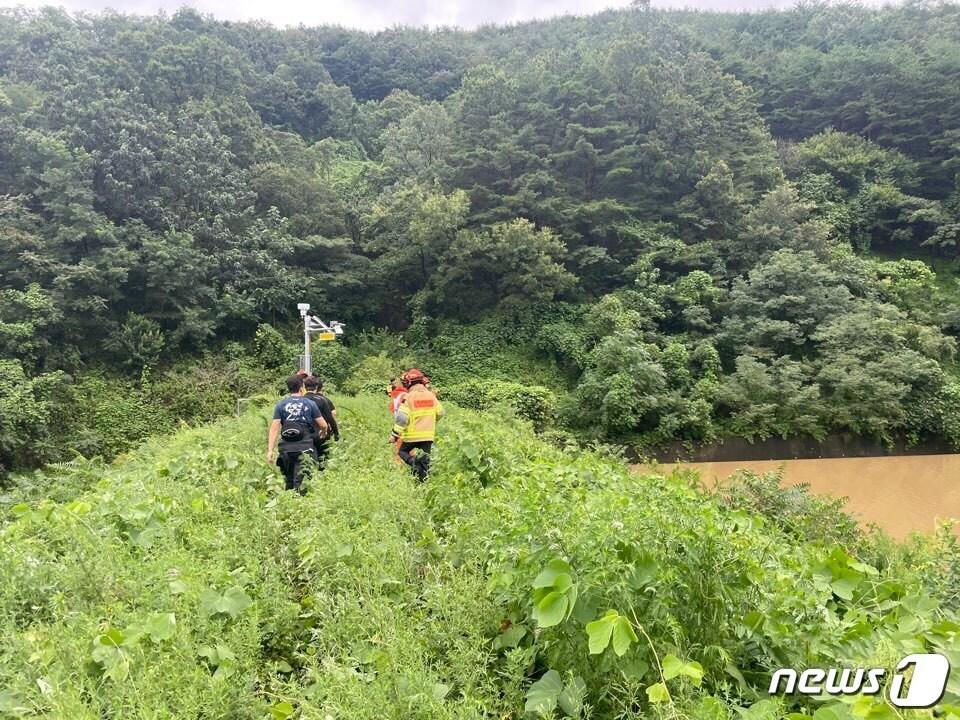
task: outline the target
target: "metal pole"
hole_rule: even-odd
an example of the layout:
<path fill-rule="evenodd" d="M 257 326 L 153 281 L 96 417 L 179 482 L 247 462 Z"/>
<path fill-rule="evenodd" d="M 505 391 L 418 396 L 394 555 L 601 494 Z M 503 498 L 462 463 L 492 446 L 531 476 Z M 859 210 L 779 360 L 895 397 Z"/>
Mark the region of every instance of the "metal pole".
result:
<path fill-rule="evenodd" d="M 309 315 L 304 315 L 304 366 L 303 370 L 309 375 L 312 374 L 311 365 L 311 348 L 310 325 Z"/>
<path fill-rule="evenodd" d="M 299 311 L 304 324 L 304 348 L 303 365 L 301 369 L 310 375 L 311 373 L 310 338 L 310 318 L 309 314 L 310 306 L 308 303 L 298 303 L 297 307 Z"/>

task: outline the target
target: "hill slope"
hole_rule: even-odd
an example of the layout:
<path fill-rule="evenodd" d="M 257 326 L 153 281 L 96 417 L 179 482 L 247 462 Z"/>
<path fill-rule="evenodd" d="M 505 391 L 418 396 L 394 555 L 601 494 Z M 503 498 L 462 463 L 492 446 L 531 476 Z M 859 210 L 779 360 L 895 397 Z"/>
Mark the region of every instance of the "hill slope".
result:
<path fill-rule="evenodd" d="M 778 718 L 787 708 L 764 698 L 771 668 L 783 666 L 889 666 L 905 653 L 935 647 L 959 659 L 944 548 L 932 544 L 894 549 L 848 536 L 845 550 L 797 532 L 795 527 L 717 503 L 682 478 L 633 477 L 618 459 L 551 448 L 513 420 L 451 408 L 429 485 L 419 486 L 389 458 L 382 399 L 361 397 L 340 402 L 345 438 L 306 498 L 285 493 L 262 457 L 267 417 L 261 411 L 165 439 L 105 467 L 89 464 L 55 468 L 29 481 L 30 494 L 4 500 L 0 530 L 0 716 L 72 718 L 506 718 L 534 714 L 601 718 L 649 716 L 655 703 L 669 717 L 732 717 L 740 705 L 754 718 Z M 894 717 L 882 701 L 866 698 L 832 709 L 830 717 Z"/>

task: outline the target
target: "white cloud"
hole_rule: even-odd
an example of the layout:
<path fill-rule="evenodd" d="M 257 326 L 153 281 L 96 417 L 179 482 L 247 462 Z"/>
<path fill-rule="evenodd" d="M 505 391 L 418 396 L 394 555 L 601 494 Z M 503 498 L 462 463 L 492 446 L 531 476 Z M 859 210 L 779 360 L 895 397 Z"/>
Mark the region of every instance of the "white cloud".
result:
<path fill-rule="evenodd" d="M 593 14 L 608 8 L 621 8 L 630 5 L 629 0 L 188 0 L 0 0 L 0 4 L 11 6 L 15 4 L 33 8 L 57 3 L 68 10 L 94 12 L 109 8 L 128 14 L 152 15 L 161 10 L 171 14 L 184 5 L 223 20 L 266 20 L 277 26 L 338 24 L 348 27 L 373 31 L 397 25 L 428 26 L 458 26 L 471 29 L 483 24 L 495 23 L 502 24 L 554 17 L 565 14 Z M 654 7 L 694 8 L 702 10 L 758 10 L 773 7 L 785 8 L 794 6 L 799 0 L 651 0 Z M 864 0 L 868 4 L 879 4 L 888 0 Z"/>
<path fill-rule="evenodd" d="M 224 20 L 267 20 L 278 26 L 336 24 L 368 30 L 376 30 L 395 25 L 459 26 L 469 28 L 486 23 L 509 23 L 538 18 L 547 18 L 567 13 L 580 14 L 596 13 L 610 7 L 626 7 L 631 0 L 323 0 L 317 1 L 303 0 L 160 0 L 53 0 L 68 10 L 93 12 L 109 8 L 128 14 L 152 15 L 161 10 L 171 13 L 185 5 Z M 36 8 L 51 4 L 51 0 L 20 0 L 19 5 Z"/>

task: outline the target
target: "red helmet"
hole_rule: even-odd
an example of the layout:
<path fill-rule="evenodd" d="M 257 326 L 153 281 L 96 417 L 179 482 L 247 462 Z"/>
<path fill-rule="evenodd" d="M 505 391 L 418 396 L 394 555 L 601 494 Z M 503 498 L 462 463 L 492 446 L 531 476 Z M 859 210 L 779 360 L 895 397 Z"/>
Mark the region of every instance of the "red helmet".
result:
<path fill-rule="evenodd" d="M 404 387 L 408 388 L 417 383 L 424 383 L 429 382 L 429 378 L 420 370 L 416 368 L 412 368 L 403 374 L 401 381 Z"/>

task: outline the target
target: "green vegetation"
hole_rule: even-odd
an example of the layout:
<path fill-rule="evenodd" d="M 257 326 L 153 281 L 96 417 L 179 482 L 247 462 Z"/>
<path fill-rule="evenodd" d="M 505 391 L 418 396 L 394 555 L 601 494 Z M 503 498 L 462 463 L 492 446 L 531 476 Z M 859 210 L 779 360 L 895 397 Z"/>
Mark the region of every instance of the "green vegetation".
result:
<path fill-rule="evenodd" d="M 765 697 L 771 670 L 781 666 L 889 666 L 906 653 L 934 649 L 959 658 L 956 578 L 960 554 L 952 533 L 899 547 L 857 532 L 836 508 L 800 492 L 774 497 L 770 479 L 753 479 L 714 498 L 685 477 L 634 476 L 618 458 L 554 449 L 519 421 L 450 406 L 429 483 L 420 485 L 385 452 L 386 415 L 381 397 L 337 398 L 344 431 L 323 474 L 312 479 L 306 497 L 284 492 L 276 470 L 261 463 L 267 421 L 264 409 L 150 442 L 112 464 L 82 460 L 27 476 L 0 501 L 0 717 L 341 718 L 733 718 L 890 718 L 899 716 L 879 698 L 853 697 L 827 703 Z M 960 689 L 953 681 L 943 717 L 960 717 Z"/>
<path fill-rule="evenodd" d="M 372 36 L 339 28 L 287 29 L 214 21 L 185 8 L 170 17 L 72 16 L 57 10 L 0 10 L 0 643 L 0 717 L 257 719 L 484 718 L 907 720 L 877 695 L 831 700 L 766 696 L 771 670 L 782 667 L 887 667 L 909 652 L 939 651 L 960 665 L 960 546 L 951 529 L 899 545 L 857 529 L 837 503 L 779 487 L 777 476 L 743 476 L 707 496 L 692 477 L 635 476 L 609 451 L 582 451 L 594 441 L 621 440 L 649 444 L 850 432 L 886 440 L 960 439 L 960 375 L 957 364 L 960 203 L 960 6 L 944 2 L 877 8 L 813 5 L 749 15 L 653 11 L 639 2 L 629 10 L 472 32 L 395 29 Z M 302 300 L 348 324 L 347 343 L 318 346 L 313 362 L 338 395 L 344 438 L 305 498 L 284 491 L 275 469 L 262 463 L 269 399 L 297 355 L 295 307 Z M 449 405 L 428 484 L 418 485 L 389 455 L 384 382 L 412 363 L 424 368 Z M 955 677 L 936 717 L 960 720 L 960 685 Z M 246 414 L 224 421 L 240 397 Z"/>
<path fill-rule="evenodd" d="M 960 8 L 952 3 L 912 3 L 886 8 L 818 4 L 752 15 L 652 11 L 641 3 L 627 10 L 475 31 L 395 29 L 371 35 L 336 27 L 286 29 L 216 21 L 186 8 L 169 17 L 74 16 L 52 9 L 0 13 L 0 473 L 74 455 L 120 452 L 143 435 L 134 425 L 167 428 L 224 411 L 228 397 L 210 397 L 208 386 L 239 377 L 234 395 L 251 393 L 266 369 L 291 367 L 295 353 L 250 348 L 258 328 L 273 326 L 291 339 L 297 301 L 306 301 L 359 330 L 382 328 L 405 336 L 369 347 L 392 365 L 413 357 L 447 387 L 490 380 L 543 386 L 556 396 L 538 395 L 556 421 L 579 437 L 664 442 L 851 432 L 889 440 L 960 439 L 960 392 L 956 380 L 956 249 L 960 231 L 960 90 Z M 131 405 L 151 405 L 140 419 L 99 407 L 107 389 L 121 385 Z M 55 430 L 85 418 L 128 425 L 116 438 L 98 427 L 71 436 Z M 329 371 L 342 379 L 369 354 L 352 347 Z M 349 391 L 381 382 L 374 363 Z"/>

